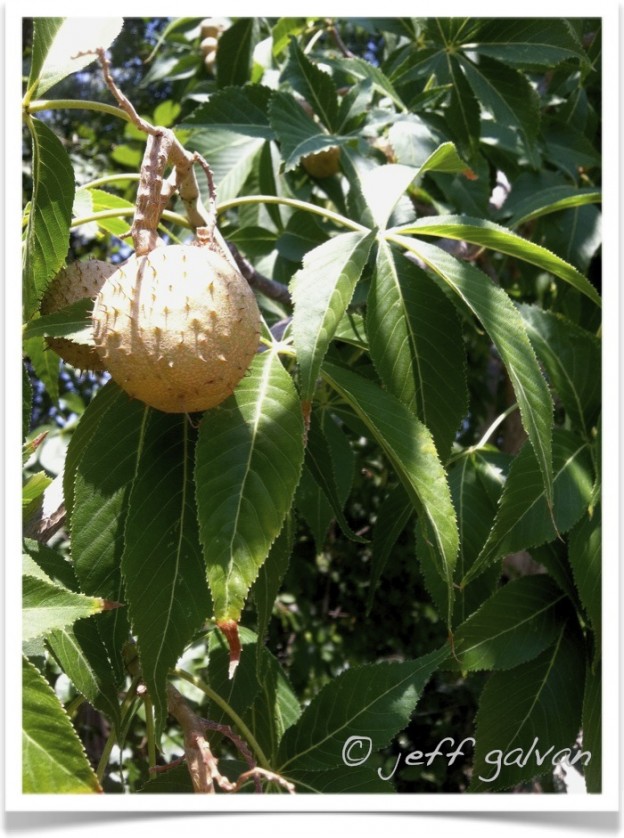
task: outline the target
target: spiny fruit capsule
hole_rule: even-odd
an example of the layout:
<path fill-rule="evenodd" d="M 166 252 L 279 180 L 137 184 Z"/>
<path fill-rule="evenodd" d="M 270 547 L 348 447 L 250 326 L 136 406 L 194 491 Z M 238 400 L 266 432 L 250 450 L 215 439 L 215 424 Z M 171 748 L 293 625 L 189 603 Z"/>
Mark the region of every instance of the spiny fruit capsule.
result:
<path fill-rule="evenodd" d="M 41 302 L 40 311 L 42 315 L 52 314 L 84 298 L 95 298 L 103 286 L 107 278 L 116 270 L 117 266 L 98 260 L 91 260 L 82 262 L 75 262 L 62 269 L 52 281 L 45 293 Z M 100 357 L 93 346 L 74 342 L 66 338 L 56 337 L 48 337 L 47 343 L 63 360 L 80 370 L 103 371 L 105 368 Z"/>
<path fill-rule="evenodd" d="M 203 411 L 218 404 L 230 395 L 247 370 L 259 346 L 260 314 L 253 292 L 238 271 L 221 256 L 208 248 L 190 245 L 172 245 L 158 248 L 143 256 L 133 256 L 104 282 L 95 304 L 93 314 L 94 338 L 99 355 L 114 380 L 130 395 L 161 411 L 175 413 Z"/>

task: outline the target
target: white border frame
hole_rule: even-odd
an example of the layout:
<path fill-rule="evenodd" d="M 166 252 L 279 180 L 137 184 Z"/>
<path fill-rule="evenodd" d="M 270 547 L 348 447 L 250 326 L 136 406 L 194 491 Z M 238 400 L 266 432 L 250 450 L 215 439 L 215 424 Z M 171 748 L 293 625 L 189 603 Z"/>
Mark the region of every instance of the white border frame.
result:
<path fill-rule="evenodd" d="M 5 809 L 10 812 L 429 812 L 618 812 L 620 791 L 619 658 L 621 583 L 619 571 L 619 473 L 613 464 L 619 464 L 620 350 L 619 240 L 621 228 L 618 208 L 619 166 L 619 39 L 621 22 L 615 2 L 595 2 L 591 4 L 548 3 L 524 0 L 521 15 L 503 13 L 500 3 L 473 2 L 468 9 L 461 3 L 439 0 L 430 12 L 439 15 L 530 17 L 579 16 L 603 18 L 603 142 L 605 182 L 604 193 L 603 297 L 604 301 L 603 404 L 610 407 L 603 420 L 603 450 L 609 453 L 603 460 L 603 516 L 605 537 L 603 551 L 603 625 L 610 629 L 603 632 L 603 792 L 599 795 L 387 795 L 215 796 L 27 795 L 21 794 L 21 709 L 20 705 L 21 651 L 19 642 L 21 567 L 19 562 L 21 515 L 17 487 L 21 474 L 21 444 L 20 411 L 16 410 L 14 400 L 21 391 L 20 373 L 15 360 L 21 346 L 20 307 L 21 170 L 14 162 L 22 157 L 19 126 L 21 94 L 21 19 L 30 16 L 73 16 L 77 12 L 75 3 L 28 0 L 5 8 L 5 183 L 5 385 L 5 594 L 6 614 L 4 627 L 5 675 L 4 733 Z M 172 4 L 159 1 L 147 4 L 107 0 L 107 14 L 169 16 Z M 330 10 L 317 5 L 311 13 L 345 17 L 362 15 L 362 6 L 333 1 Z M 287 15 L 293 11 L 283 2 L 263 5 L 263 14 Z M 228 3 L 227 14 L 254 15 L 249 3 Z M 203 3 L 186 3 L 177 15 L 202 15 L 206 10 Z M 409 13 L 403 3 L 392 15 Z M 80 17 L 101 16 L 79 10 Z"/>

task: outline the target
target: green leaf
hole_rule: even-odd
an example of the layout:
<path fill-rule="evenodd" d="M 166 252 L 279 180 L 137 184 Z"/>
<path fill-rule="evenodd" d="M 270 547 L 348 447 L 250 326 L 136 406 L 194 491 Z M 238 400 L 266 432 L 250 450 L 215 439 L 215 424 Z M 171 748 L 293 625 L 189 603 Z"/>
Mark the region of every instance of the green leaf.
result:
<path fill-rule="evenodd" d="M 75 471 L 71 536 L 73 563 L 82 592 L 121 602 L 126 602 L 122 581 L 121 566 L 129 494 L 136 471 L 140 445 L 148 410 L 143 403 L 132 399 L 111 381 L 108 394 L 97 403 L 97 408 L 83 416 L 76 433 L 81 435 L 78 441 L 78 451 L 69 449 L 68 456 Z M 130 633 L 126 608 L 98 617 L 98 627 L 118 676 L 122 677 L 125 670 L 121 650 Z"/>
<path fill-rule="evenodd" d="M 73 591 L 77 592 L 79 588 L 72 564 L 55 550 L 33 539 L 24 538 L 22 544 L 24 568 L 28 568 L 29 575 L 49 580 Z"/>
<path fill-rule="evenodd" d="M 125 544 L 121 563 L 131 624 L 136 638 L 143 676 L 154 705 L 158 735 L 162 731 L 167 715 L 166 684 L 167 674 L 210 612 L 210 600 L 206 585 L 199 541 L 193 491 L 193 445 L 192 430 L 185 414 L 167 414 L 148 409 L 146 424 L 142 427 L 136 472 L 129 498 L 124 532 Z"/>
<path fill-rule="evenodd" d="M 481 55 L 489 56 L 507 64 L 530 67 L 534 65 L 549 69 L 565 60 L 587 60 L 585 55 L 563 19 L 549 18 L 499 18 L 482 19 L 478 29 L 473 35 L 476 51 Z"/>
<path fill-rule="evenodd" d="M 95 213 L 108 210 L 117 209 L 127 209 L 133 207 L 132 203 L 112 193 L 97 189 L 84 190 L 90 193 L 92 204 L 92 211 Z M 125 218 L 107 218 L 98 220 L 98 226 L 104 230 L 111 233 L 117 237 L 121 237 L 130 231 L 130 222 Z M 82 191 L 78 190 L 77 195 Z"/>
<path fill-rule="evenodd" d="M 271 32 L 272 40 L 272 54 L 276 60 L 288 46 L 292 36 L 298 36 L 307 28 L 307 22 L 305 18 L 287 17 L 283 17 L 278 20 L 272 28 Z"/>
<path fill-rule="evenodd" d="M 419 255 L 432 270 L 444 280 L 481 322 L 496 347 L 509 374 L 520 409 L 523 425 L 536 452 L 548 501 L 552 502 L 552 442 L 553 406 L 548 388 L 540 370 L 520 317 L 506 293 L 499 287 L 494 286 L 490 279 L 474 266 L 456 259 L 437 247 L 421 242 L 416 243 L 402 237 L 395 237 L 406 247 Z"/>
<path fill-rule="evenodd" d="M 601 162 L 600 152 L 585 134 L 575 129 L 566 123 L 558 123 L 554 122 L 544 127 L 545 153 L 552 162 L 567 175 L 576 181 L 579 177 L 579 168 L 589 169 L 600 166 Z"/>
<path fill-rule="evenodd" d="M 458 534 L 455 514 L 445 473 L 436 451 L 430 432 L 400 401 L 371 382 L 353 372 L 325 362 L 322 373 L 327 382 L 345 399 L 369 430 L 386 455 L 411 499 L 423 513 L 431 527 L 437 550 L 435 558 L 437 571 L 448 586 L 451 597 L 453 571 L 458 551 Z"/>
<path fill-rule="evenodd" d="M 531 342 L 574 427 L 580 431 L 585 438 L 589 439 L 591 429 L 598 420 L 602 400 L 601 389 L 601 352 L 600 339 L 561 315 L 533 306 L 523 304 L 517 307 L 523 319 Z"/>
<path fill-rule="evenodd" d="M 219 41 L 217 68 L 217 86 L 221 89 L 231 85 L 242 85 L 249 81 L 253 57 L 253 51 L 257 41 L 259 32 L 259 19 L 254 17 L 242 17 L 235 22 L 221 34 Z"/>
<path fill-rule="evenodd" d="M 28 434 L 31 422 L 31 417 L 33 394 L 33 390 L 27 368 L 22 360 L 21 366 L 22 370 L 22 439 L 25 440 Z"/>
<path fill-rule="evenodd" d="M 139 789 L 137 793 L 144 794 L 193 794 L 194 790 L 193 783 L 186 762 L 181 764 L 171 767 L 165 772 L 154 775 Z"/>
<path fill-rule="evenodd" d="M 367 615 L 371 610 L 374 597 L 383 571 L 398 539 L 414 513 L 414 507 L 402 485 L 398 485 L 391 490 L 379 508 L 373 531 L 373 550 L 367 607 Z"/>
<path fill-rule="evenodd" d="M 299 46 L 295 37 L 290 39 L 288 62 L 282 71 L 281 80 L 287 80 L 295 91 L 301 95 L 308 103 L 324 125 L 330 132 L 335 130 L 338 112 L 338 106 L 336 86 L 332 77 L 326 72 L 322 70 L 305 55 Z"/>
<path fill-rule="evenodd" d="M 73 169 L 66 151 L 60 141 L 48 126 L 39 120 L 30 118 L 28 123 L 32 137 L 32 172 L 33 182 L 32 205 L 26 235 L 26 246 L 24 260 L 23 297 L 24 319 L 28 321 L 35 311 L 49 281 L 62 267 L 68 251 L 71 214 L 75 188 Z"/>
<path fill-rule="evenodd" d="M 22 512 L 23 520 L 26 521 L 33 517 L 43 502 L 43 495 L 47 487 L 52 483 L 53 479 L 43 471 L 31 475 L 22 488 Z"/>
<path fill-rule="evenodd" d="M 318 419 L 314 414 L 307 433 L 305 463 L 317 485 L 321 488 L 344 535 L 351 540 L 358 543 L 368 543 L 366 539 L 355 534 L 348 524 L 342 510 L 343 503 L 340 497 L 335 468 L 329 443 L 322 431 Z"/>
<path fill-rule="evenodd" d="M 462 580 L 462 586 L 474 579 L 487 567 L 502 556 L 551 541 L 559 534 L 567 532 L 580 518 L 589 505 L 593 484 L 593 466 L 588 444 L 568 431 L 557 429 L 553 436 L 554 494 L 554 508 L 550 510 L 539 467 L 533 450 L 529 444 L 525 444 L 511 466 L 493 528 L 477 559 Z"/>
<path fill-rule="evenodd" d="M 249 370 L 231 397 L 213 410 L 206 412 L 200 426 L 196 467 L 196 487 L 201 539 L 217 620 L 238 619 L 247 594 L 283 525 L 299 479 L 303 457 L 303 421 L 300 404 L 293 382 L 274 351 L 266 351 L 256 356 Z"/>
<path fill-rule="evenodd" d="M 505 482 L 506 456 L 497 451 L 483 449 L 468 456 L 464 456 L 449 469 L 448 477 L 453 503 L 457 513 L 460 545 L 455 575 L 456 580 L 461 579 L 473 564 L 487 538 L 496 514 L 496 506 Z M 427 589 L 440 614 L 446 614 L 449 608 L 448 589 L 435 571 L 435 561 L 430 555 L 436 548 L 423 521 L 418 519 L 416 531 L 416 552 Z M 481 578 L 479 585 L 456 589 L 454 593 L 453 625 L 463 621 L 493 593 L 500 576 L 500 567 L 493 565 L 490 571 Z"/>
<path fill-rule="evenodd" d="M 364 172 L 360 179 L 360 188 L 367 205 L 371 211 L 374 222 L 379 229 L 385 229 L 387 225 L 392 212 L 399 200 L 411 184 L 419 172 L 413 168 L 399 164 L 388 164 L 370 169 Z"/>
<path fill-rule="evenodd" d="M 74 488 L 77 465 L 95 434 L 102 418 L 110 407 L 115 403 L 120 396 L 120 388 L 112 381 L 108 381 L 95 395 L 86 408 L 72 434 L 67 450 L 63 474 L 63 491 L 68 525 L 70 525 L 74 502 Z"/>
<path fill-rule="evenodd" d="M 275 90 L 272 96 L 269 108 L 270 121 L 279 142 L 284 163 L 285 172 L 290 171 L 296 167 L 302 158 L 308 154 L 322 150 L 341 143 L 342 139 L 329 134 L 309 116 L 292 96 Z"/>
<path fill-rule="evenodd" d="M 241 626 L 239 632 L 242 651 L 234 680 L 229 676 L 230 656 L 229 645 L 223 634 L 217 628 L 209 634 L 208 653 L 209 660 L 207 680 L 211 687 L 238 715 L 242 715 L 252 704 L 260 688 L 261 676 L 257 671 L 257 635 L 251 630 Z M 221 707 L 211 701 L 208 715 L 211 720 L 220 723 L 230 723 L 230 719 Z"/>
<path fill-rule="evenodd" d="M 583 750 L 591 753 L 591 758 L 585 767 L 584 774 L 587 791 L 591 794 L 599 794 L 602 790 L 602 688 L 601 667 L 599 663 L 595 669 L 588 665 L 586 673 L 585 690 L 583 701 L 582 721 L 583 737 Z"/>
<path fill-rule="evenodd" d="M 350 737 L 369 737 L 371 752 L 386 746 L 394 736 L 406 726 L 428 680 L 447 653 L 445 648 L 414 660 L 397 663 L 386 662 L 358 667 L 343 672 L 324 687 L 309 703 L 297 723 L 286 731 L 281 743 L 278 756 L 279 773 L 289 776 L 291 771 L 318 771 L 341 767 L 346 773 L 349 769 L 343 759 L 343 750 Z"/>
<path fill-rule="evenodd" d="M 554 643 L 558 638 L 562 622 L 563 607 L 566 597 L 548 575 L 534 575 L 520 578 L 507 584 L 498 590 L 454 632 L 454 647 L 455 657 L 450 656 L 443 668 L 465 671 L 492 670 L 507 670 L 533 659 Z"/>
<path fill-rule="evenodd" d="M 438 146 L 425 160 L 419 167 L 418 176 L 422 175 L 428 171 L 447 173 L 453 174 L 470 172 L 469 166 L 459 154 L 454 143 L 450 142 L 445 142 Z"/>
<path fill-rule="evenodd" d="M 238 134 L 228 130 L 217 128 L 209 128 L 194 131 L 187 144 L 188 149 L 200 152 L 205 159 L 209 161 L 218 190 L 219 201 L 224 202 L 236 197 L 253 169 L 255 159 L 265 143 L 262 137 Z M 205 201 L 208 196 L 203 177 L 200 181 L 200 190 Z"/>
<path fill-rule="evenodd" d="M 599 649 L 602 632 L 602 596 L 601 551 L 602 544 L 601 533 L 601 508 L 599 504 L 591 517 L 585 517 L 570 531 L 568 556 L 581 602 L 588 616 L 596 637 L 596 642 Z"/>
<path fill-rule="evenodd" d="M 296 794 L 314 793 L 319 794 L 390 794 L 396 792 L 392 783 L 381 779 L 373 766 L 362 765 L 314 771 L 294 770 L 288 774 L 289 778 L 295 785 Z"/>
<path fill-rule="evenodd" d="M 51 314 L 32 319 L 24 330 L 23 335 L 25 341 L 34 337 L 45 336 L 66 337 L 79 343 L 86 343 L 93 346 L 91 315 L 94 302 L 89 298 L 83 298 Z"/>
<path fill-rule="evenodd" d="M 58 355 L 50 350 L 43 337 L 36 337 L 24 342 L 24 354 L 30 361 L 36 376 L 43 384 L 48 395 L 54 404 L 58 404 L 59 396 L 59 379 L 60 361 Z"/>
<path fill-rule="evenodd" d="M 51 45 L 47 51 L 43 65 L 38 75 L 39 82 L 36 89 L 37 96 L 41 97 L 45 92 L 70 74 L 77 72 L 98 59 L 92 52 L 97 48 L 108 49 L 121 31 L 123 24 L 123 17 L 69 17 L 63 19 L 60 27 L 56 28 Z M 46 39 L 49 45 L 49 34 L 52 27 L 47 26 Z"/>
<path fill-rule="evenodd" d="M 182 127 L 200 127 L 209 126 L 213 129 L 226 130 L 236 134 L 251 137 L 259 137 L 269 140 L 274 139 L 275 135 L 268 118 L 268 106 L 272 91 L 268 88 L 260 85 L 247 85 L 241 88 L 233 86 L 216 91 L 207 102 L 201 105 L 185 118 Z"/>
<path fill-rule="evenodd" d="M 253 588 L 253 595 L 257 610 L 258 628 L 258 636 L 261 642 L 264 640 L 273 611 L 275 600 L 288 567 L 293 547 L 295 534 L 295 528 L 292 514 L 288 513 L 286 517 L 283 527 L 279 535 L 272 545 L 266 560 L 260 569 Z M 261 658 L 259 654 L 257 663 L 260 667 Z M 259 642 L 258 649 L 263 648 Z"/>
<path fill-rule="evenodd" d="M 394 258 L 387 242 L 380 242 L 375 269 L 368 297 L 366 327 L 372 361 L 387 389 L 409 407 L 430 430 L 441 458 L 446 459 L 461 422 L 467 411 L 467 392 L 464 349 L 461 326 L 453 305 L 427 274 L 405 258 Z"/>
<path fill-rule="evenodd" d="M 301 714 L 301 707 L 289 681 L 277 660 L 265 647 L 258 643 L 256 654 L 258 679 L 260 683 L 260 688 L 253 701 L 243 717 L 271 764 L 275 764 L 278 747 L 285 731 L 297 721 Z"/>
<path fill-rule="evenodd" d="M 82 745 L 66 713 L 51 687 L 39 672 L 29 661 L 23 658 L 22 663 L 22 793 L 27 794 L 78 794 L 102 792 L 96 776 L 88 761 Z"/>
<path fill-rule="evenodd" d="M 117 696 L 117 678 L 108 658 L 107 653 L 94 620 L 81 620 L 70 627 L 52 632 L 46 638 L 48 646 L 63 671 L 70 679 L 75 687 L 91 705 L 110 718 L 119 728 L 120 708 Z"/>
<path fill-rule="evenodd" d="M 504 63 L 482 55 L 477 63 L 469 60 L 464 56 L 459 56 L 458 60 L 474 93 L 481 105 L 497 122 L 512 126 L 522 134 L 527 150 L 532 154 L 532 146 L 538 132 L 540 119 L 540 106 L 539 97 L 524 74 Z"/>
<path fill-rule="evenodd" d="M 567 209 L 602 202 L 602 193 L 593 187 L 579 188 L 567 185 L 560 185 L 547 188 L 529 195 L 516 204 L 512 218 L 507 222 L 510 227 L 515 227 L 540 217 Z"/>
<path fill-rule="evenodd" d="M 22 589 L 22 638 L 26 641 L 45 635 L 51 631 L 72 625 L 77 620 L 101 612 L 107 607 L 107 603 L 99 598 L 88 597 L 63 588 L 41 578 L 24 575 Z"/>
<path fill-rule="evenodd" d="M 475 96 L 456 60 L 452 58 L 448 61 L 453 85 L 449 105 L 445 112 L 445 117 L 451 136 L 457 144 L 460 154 L 468 160 L 472 160 L 476 153 L 480 135 L 480 114 L 479 105 Z"/>
<path fill-rule="evenodd" d="M 333 60 L 329 59 L 325 62 L 340 71 L 347 74 L 356 80 L 370 80 L 376 92 L 389 97 L 392 102 L 401 111 L 408 112 L 408 108 L 388 78 L 380 68 L 359 57 L 353 57 L 353 58 Z"/>
<path fill-rule="evenodd" d="M 449 215 L 424 218 L 405 226 L 394 229 L 392 233 L 438 236 L 465 241 L 496 250 L 534 265 L 564 280 L 600 306 L 602 301 L 596 290 L 587 279 L 575 268 L 545 248 L 527 240 L 499 225 L 483 219 Z"/>
<path fill-rule="evenodd" d="M 580 727 L 585 663 L 579 652 L 579 638 L 563 626 L 555 643 L 538 657 L 511 670 L 493 673 L 482 690 L 476 722 L 476 744 L 472 779 L 468 792 L 500 791 L 552 771 L 554 759 L 562 760 L 573 746 Z"/>
<path fill-rule="evenodd" d="M 24 101 L 30 101 L 36 93 L 39 79 L 45 58 L 56 35 L 63 22 L 64 18 L 50 18 L 38 17 L 33 20 L 33 41 L 31 67 L 28 82 L 28 91 Z"/>
<path fill-rule="evenodd" d="M 593 260 L 601 246 L 603 240 L 602 229 L 602 213 L 596 206 L 586 205 L 571 208 L 546 218 L 539 222 L 535 235 L 548 242 L 550 248 L 584 274 L 588 274 Z"/>
<path fill-rule="evenodd" d="M 350 232 L 338 235 L 309 252 L 304 258 L 302 269 L 295 274 L 290 286 L 294 307 L 292 328 L 300 373 L 300 385 L 302 400 L 310 400 L 314 392 L 321 364 L 338 325 L 346 310 L 365 265 L 372 245 L 373 234 Z"/>
<path fill-rule="evenodd" d="M 158 126 L 169 127 L 173 125 L 181 111 L 181 106 L 179 102 L 175 102 L 172 100 L 166 100 L 159 103 L 154 110 L 153 123 Z"/>

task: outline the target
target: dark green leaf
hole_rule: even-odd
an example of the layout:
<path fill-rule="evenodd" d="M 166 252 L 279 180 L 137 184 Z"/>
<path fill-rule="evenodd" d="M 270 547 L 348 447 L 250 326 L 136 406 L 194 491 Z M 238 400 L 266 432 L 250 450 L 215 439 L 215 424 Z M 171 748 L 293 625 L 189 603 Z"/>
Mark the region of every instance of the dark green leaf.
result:
<path fill-rule="evenodd" d="M 67 715 L 51 687 L 32 664 L 23 658 L 22 669 L 22 793 L 27 794 L 73 794 L 98 793 L 102 791 L 95 774 L 90 766 L 82 745 Z"/>
<path fill-rule="evenodd" d="M 295 91 L 301 95 L 308 103 L 330 133 L 336 129 L 338 109 L 336 86 L 331 76 L 322 70 L 307 57 L 298 45 L 297 40 L 293 37 L 290 42 L 288 61 L 281 75 L 281 79 L 286 79 Z"/>
<path fill-rule="evenodd" d="M 294 308 L 292 328 L 300 373 L 300 387 L 302 400 L 310 400 L 314 392 L 321 364 L 338 325 L 346 310 L 365 265 L 372 245 L 373 235 L 356 232 L 349 232 L 338 235 L 311 251 L 305 256 L 302 269 L 294 275 L 291 286 Z"/>
<path fill-rule="evenodd" d="M 275 137 L 268 118 L 268 106 L 271 93 L 269 88 L 259 85 L 247 85 L 241 88 L 233 86 L 216 91 L 207 102 L 195 109 L 182 123 L 183 127 L 199 127 L 209 126 L 213 129 L 227 130 L 235 134 L 251 137 L 259 137 L 270 140 Z"/>
<path fill-rule="evenodd" d="M 30 428 L 33 393 L 33 389 L 27 369 L 22 361 L 22 439 L 25 440 Z"/>
<path fill-rule="evenodd" d="M 93 301 L 89 298 L 84 298 L 54 313 L 32 319 L 24 331 L 23 335 L 25 340 L 41 336 L 53 336 L 66 337 L 79 343 L 93 344 L 92 336 L 91 315 L 93 307 Z"/>
<path fill-rule="evenodd" d="M 247 594 L 283 525 L 299 479 L 303 457 L 303 419 L 299 400 L 292 380 L 274 351 L 267 351 L 256 356 L 247 374 L 231 397 L 221 405 L 205 414 L 201 424 L 197 451 L 196 486 L 201 538 L 217 620 L 238 619 Z"/>
<path fill-rule="evenodd" d="M 120 706 L 117 694 L 117 680 L 95 622 L 91 620 L 81 620 L 70 627 L 60 631 L 55 631 L 47 636 L 47 643 L 58 663 L 77 689 L 91 705 L 110 718 L 119 728 Z"/>
<path fill-rule="evenodd" d="M 602 599 L 601 550 L 602 546 L 601 533 L 601 507 L 597 506 L 591 517 L 583 517 L 570 533 L 568 555 L 570 563 L 581 602 L 588 616 L 596 637 L 596 643 L 599 650 L 602 633 Z"/>
<path fill-rule="evenodd" d="M 287 514 L 282 530 L 270 549 L 267 559 L 260 569 L 259 573 L 253 588 L 253 595 L 256 606 L 258 618 L 258 649 L 262 648 L 263 643 L 273 611 L 275 600 L 288 567 L 293 546 L 295 533 L 295 528 L 292 514 Z M 257 659 L 260 666 L 261 658 L 260 654 Z"/>
<path fill-rule="evenodd" d="M 557 392 L 574 427 L 580 431 L 585 438 L 589 439 L 590 430 L 596 423 L 601 405 L 601 349 L 599 339 L 592 334 L 561 315 L 533 306 L 523 304 L 518 307 L 533 346 L 553 386 Z"/>
<path fill-rule="evenodd" d="M 134 445 L 128 447 L 135 457 L 138 453 L 137 467 L 128 502 L 124 536 L 125 546 L 121 562 L 130 620 L 136 638 L 143 676 L 155 707 L 157 731 L 161 732 L 167 715 L 166 678 L 195 632 L 209 615 L 211 608 L 199 541 L 193 489 L 194 442 L 186 414 L 167 414 L 148 409 L 137 452 Z"/>
<path fill-rule="evenodd" d="M 463 585 L 475 578 L 487 567 L 502 556 L 551 541 L 559 534 L 567 532 L 580 518 L 589 505 L 593 483 L 593 466 L 588 444 L 568 431 L 557 429 L 553 436 L 554 506 L 551 512 L 534 452 L 529 443 L 525 444 L 511 466 L 494 525 L 480 555 L 464 577 Z"/>
<path fill-rule="evenodd" d="M 581 206 L 587 204 L 600 203 L 602 199 L 602 192 L 591 187 L 582 188 L 566 185 L 559 185 L 550 187 L 529 195 L 514 206 L 513 216 L 507 223 L 512 227 L 516 227 L 536 218 L 566 209 Z"/>
<path fill-rule="evenodd" d="M 239 19 L 223 32 L 220 38 L 219 43 L 217 66 L 217 84 L 220 90 L 230 85 L 242 85 L 249 81 L 251 70 L 254 50 L 259 34 L 259 19 L 254 17 L 244 17 Z"/>
<path fill-rule="evenodd" d="M 30 361 L 36 376 L 43 384 L 48 395 L 53 403 L 58 404 L 59 394 L 59 381 L 58 381 L 60 365 L 59 357 L 48 348 L 44 338 L 40 337 L 36 337 L 24 342 L 24 354 Z"/>
<path fill-rule="evenodd" d="M 453 572 L 458 550 L 458 531 L 445 472 L 438 458 L 430 432 L 402 403 L 370 381 L 350 371 L 325 363 L 322 373 L 325 379 L 349 404 L 379 444 L 391 463 L 411 499 L 423 512 L 432 529 L 437 550 L 435 558 L 437 570 L 451 592 Z"/>
<path fill-rule="evenodd" d="M 208 646 L 208 681 L 211 687 L 237 714 L 242 715 L 251 705 L 260 688 L 261 674 L 257 672 L 257 636 L 253 631 L 241 626 L 239 632 L 242 651 L 234 679 L 229 676 L 230 654 L 228 642 L 218 628 L 210 633 Z M 231 721 L 221 708 L 211 701 L 209 718 L 213 721 L 227 724 Z"/>
<path fill-rule="evenodd" d="M 294 770 L 288 774 L 289 778 L 295 785 L 296 794 L 305 794 L 309 793 L 324 794 L 390 794 L 396 792 L 392 783 L 381 779 L 374 767 L 364 765 L 362 766 L 343 766 L 334 769 L 310 771 L 300 770 Z"/>
<path fill-rule="evenodd" d="M 552 400 L 524 328 L 522 320 L 506 293 L 477 268 L 465 262 L 461 262 L 437 247 L 420 241 L 416 243 L 402 237 L 395 237 L 405 246 L 419 255 L 432 270 L 444 280 L 481 322 L 495 345 L 509 374 L 520 409 L 523 424 L 538 458 L 548 501 L 552 502 L 552 464 L 551 439 L 553 420 L 553 409 Z"/>
<path fill-rule="evenodd" d="M 587 791 L 591 794 L 599 794 L 602 790 L 602 690 L 601 667 L 599 663 L 594 669 L 588 665 L 586 673 L 585 692 L 583 702 L 582 724 L 583 730 L 583 750 L 592 754 L 589 762 L 585 767 L 584 773 Z"/>
<path fill-rule="evenodd" d="M 406 726 L 429 678 L 446 654 L 444 650 L 434 652 L 413 661 L 374 664 L 351 669 L 344 672 L 324 687 L 312 700 L 297 723 L 286 731 L 279 750 L 278 760 L 279 772 L 286 775 L 295 770 L 317 771 L 341 767 L 347 772 L 348 768 L 343 760 L 343 750 L 351 737 L 370 737 L 370 751 L 376 751 L 388 744 L 393 736 Z"/>
<path fill-rule="evenodd" d="M 483 19 L 474 37 L 477 52 L 482 55 L 486 55 L 508 64 L 530 67 L 534 65 L 550 69 L 555 65 L 565 60 L 585 60 L 585 55 L 562 18 L 498 18 Z"/>
<path fill-rule="evenodd" d="M 304 156 L 333 146 L 340 142 L 339 138 L 330 135 L 308 115 L 292 96 L 276 91 L 272 96 L 269 108 L 270 121 L 279 142 L 286 172 L 290 171 L 295 168 Z"/>
<path fill-rule="evenodd" d="M 65 148 L 50 128 L 39 120 L 31 118 L 28 123 L 31 131 L 33 160 L 32 165 L 33 186 L 32 205 L 27 227 L 24 266 L 23 297 L 24 319 L 28 321 L 36 309 L 49 281 L 61 268 L 68 252 L 70 222 L 75 189 L 73 169 Z"/>
<path fill-rule="evenodd" d="M 394 547 L 398 539 L 405 528 L 414 512 L 413 505 L 402 485 L 397 485 L 387 496 L 379 509 L 373 532 L 373 551 L 367 608 L 367 614 L 371 610 L 373 601 L 381 576 Z"/>
<path fill-rule="evenodd" d="M 388 245 L 383 241 L 378 248 L 376 267 L 368 297 L 366 324 L 371 357 L 386 388 L 410 408 L 430 430 L 441 458 L 446 459 L 461 422 L 467 410 L 467 393 L 464 351 L 461 326 L 453 305 L 427 274 L 405 258 L 394 258 Z"/>
<path fill-rule="evenodd" d="M 562 760 L 574 745 L 581 723 L 585 663 L 578 647 L 581 638 L 564 627 L 560 629 L 558 640 L 537 658 L 513 669 L 492 674 L 482 692 L 476 722 L 476 746 L 472 779 L 468 792 L 499 791 L 552 771 L 554 759 Z"/>
<path fill-rule="evenodd" d="M 554 643 L 558 638 L 562 622 L 564 595 L 555 583 L 546 575 L 533 575 L 520 578 L 507 584 L 498 590 L 454 632 L 454 656 L 450 656 L 444 667 L 462 671 L 489 670 L 507 670 L 533 659 Z"/>
<path fill-rule="evenodd" d="M 449 105 L 445 112 L 446 121 L 452 138 L 455 142 L 462 156 L 471 161 L 476 153 L 480 134 L 480 114 L 479 105 L 475 96 L 456 60 L 450 59 L 449 64 L 453 85 Z"/>
<path fill-rule="evenodd" d="M 264 143 L 263 137 L 238 134 L 226 129 L 209 127 L 205 129 L 196 129 L 187 143 L 188 149 L 199 151 L 210 164 L 215 182 L 218 186 L 218 201 L 224 202 L 238 196 L 244 184 L 252 171 L 255 160 Z M 205 178 L 200 178 L 200 189 L 205 202 L 208 196 Z"/>
<path fill-rule="evenodd" d="M 72 564 L 64 558 L 57 551 L 46 545 L 32 539 L 24 538 L 22 543 L 23 551 L 23 557 L 27 557 L 31 560 L 29 564 L 29 575 L 38 575 L 73 591 L 78 592 L 78 585 Z M 34 569 L 39 567 L 39 573 Z"/>
<path fill-rule="evenodd" d="M 56 34 L 64 20 L 63 18 L 51 18 L 39 17 L 33 20 L 33 41 L 31 67 L 28 82 L 28 92 L 26 98 L 31 100 L 36 94 L 38 84 L 45 58 L 48 52 Z"/>

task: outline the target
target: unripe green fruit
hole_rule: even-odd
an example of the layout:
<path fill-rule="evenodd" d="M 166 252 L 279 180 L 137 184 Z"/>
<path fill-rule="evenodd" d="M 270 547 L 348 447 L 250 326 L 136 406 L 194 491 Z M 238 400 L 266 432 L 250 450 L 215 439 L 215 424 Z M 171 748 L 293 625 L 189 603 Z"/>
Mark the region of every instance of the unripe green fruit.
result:
<path fill-rule="evenodd" d="M 42 315 L 52 314 L 84 298 L 95 298 L 100 291 L 108 277 L 118 268 L 114 265 L 96 259 L 83 262 L 75 262 L 60 271 L 58 275 L 53 279 L 42 300 L 40 310 Z M 80 370 L 103 371 L 106 370 L 94 346 L 74 342 L 66 338 L 47 337 L 47 343 L 63 360 Z"/>
<path fill-rule="evenodd" d="M 128 394 L 163 412 L 177 413 L 202 411 L 217 405 L 230 395 L 247 370 L 258 348 L 260 332 L 260 314 L 253 292 L 238 271 L 221 256 L 208 248 L 190 245 L 172 245 L 156 249 L 143 256 L 133 256 L 104 282 L 93 310 L 94 338 L 99 354 L 112 377 Z"/>
<path fill-rule="evenodd" d="M 314 177 L 319 178 L 326 178 L 336 174 L 339 170 L 340 166 L 340 146 L 332 146 L 328 148 L 305 156 L 302 160 L 302 165 L 307 172 Z"/>

